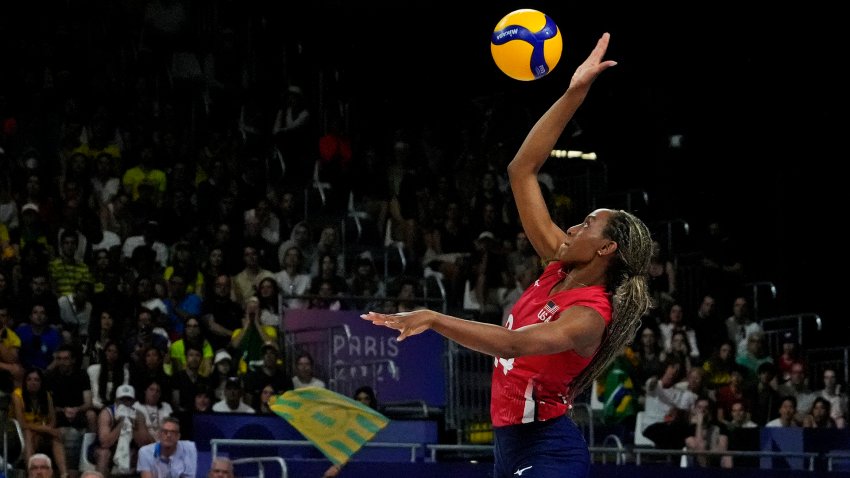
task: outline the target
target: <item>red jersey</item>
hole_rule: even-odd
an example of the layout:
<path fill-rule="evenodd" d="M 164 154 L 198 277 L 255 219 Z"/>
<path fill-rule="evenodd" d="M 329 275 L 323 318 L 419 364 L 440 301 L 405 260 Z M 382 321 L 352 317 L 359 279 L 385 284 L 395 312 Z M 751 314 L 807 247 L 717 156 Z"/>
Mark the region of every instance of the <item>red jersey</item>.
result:
<path fill-rule="evenodd" d="M 528 356 L 509 359 L 495 358 L 491 389 L 491 418 L 493 427 L 548 420 L 565 414 L 568 408 L 566 401 L 568 385 L 589 363 L 593 357 L 582 357 L 571 349 L 557 354 Z M 603 316 L 606 326 L 610 323 L 612 312 L 611 297 L 602 286 L 591 286 L 566 290 L 550 295 L 551 289 L 566 276 L 559 262 L 555 261 L 547 266 L 541 275 L 522 295 L 513 307 L 505 327 L 515 329 L 532 324 L 557 320 L 562 312 L 569 307 L 578 305 L 592 308 Z"/>

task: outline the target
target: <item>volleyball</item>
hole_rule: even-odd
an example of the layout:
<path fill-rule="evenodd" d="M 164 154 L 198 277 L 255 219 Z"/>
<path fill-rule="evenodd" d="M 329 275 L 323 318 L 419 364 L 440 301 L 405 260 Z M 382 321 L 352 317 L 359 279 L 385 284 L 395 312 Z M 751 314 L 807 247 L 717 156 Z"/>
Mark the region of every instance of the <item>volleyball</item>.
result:
<path fill-rule="evenodd" d="M 492 34 L 490 47 L 492 56 L 497 66 L 504 73 L 515 80 L 529 81 L 541 78 L 549 74 L 556 67 L 562 52 L 562 38 L 558 26 L 548 15 L 534 9 L 518 9 L 504 16 L 497 24 Z"/>

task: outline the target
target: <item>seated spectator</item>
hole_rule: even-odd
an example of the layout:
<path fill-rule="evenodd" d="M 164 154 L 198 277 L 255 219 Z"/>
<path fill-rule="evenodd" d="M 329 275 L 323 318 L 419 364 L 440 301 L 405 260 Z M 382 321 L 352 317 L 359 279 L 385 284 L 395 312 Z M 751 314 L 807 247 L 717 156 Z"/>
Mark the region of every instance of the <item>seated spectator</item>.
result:
<path fill-rule="evenodd" d="M 242 382 L 239 377 L 229 377 L 225 385 L 224 398 L 213 405 L 212 411 L 220 413 L 256 413 L 254 408 L 243 402 L 243 394 L 244 394 Z"/>
<path fill-rule="evenodd" d="M 371 386 L 361 386 L 354 392 L 353 397 L 356 400 L 368 406 L 373 409 L 378 410 L 378 403 L 375 391 Z"/>
<path fill-rule="evenodd" d="M 130 379 L 129 366 L 121 355 L 118 343 L 108 339 L 100 353 L 100 360 L 86 367 L 92 394 L 92 407 L 99 412 L 105 406 L 115 402 L 115 392 L 118 386 L 129 383 Z"/>
<path fill-rule="evenodd" d="M 140 392 L 147 389 L 148 385 L 153 381 L 159 384 L 162 396 L 171 397 L 172 393 L 171 381 L 165 371 L 164 366 L 164 354 L 158 347 L 150 346 L 143 351 L 141 360 L 130 364 L 131 373 L 131 380 L 130 384 L 134 386 L 135 390 Z"/>
<path fill-rule="evenodd" d="M 35 367 L 45 371 L 53 361 L 53 354 L 58 349 L 62 342 L 61 336 L 54 327 L 48 326 L 45 306 L 38 304 L 34 304 L 29 315 L 29 321 L 18 325 L 15 332 L 21 340 L 20 353 L 21 366 L 27 367 Z"/>
<path fill-rule="evenodd" d="M 24 449 L 26 461 L 45 448 L 49 450 L 61 476 L 67 478 L 68 471 L 61 431 L 56 427 L 56 410 L 53 404 L 52 396 L 44 385 L 44 377 L 42 371 L 37 368 L 29 368 L 25 374 L 23 387 L 15 390 L 12 397 L 12 417 L 19 421 L 24 435 Z"/>
<path fill-rule="evenodd" d="M 699 361 L 700 355 L 696 334 L 694 330 L 687 326 L 684 322 L 684 314 L 682 304 L 674 303 L 669 308 L 667 312 L 667 320 L 658 325 L 661 333 L 662 343 L 664 350 L 668 353 L 672 353 L 672 341 L 673 333 L 680 331 L 684 334 L 688 344 L 688 350 L 690 358 L 694 361 Z"/>
<path fill-rule="evenodd" d="M 785 332 L 782 336 L 781 342 L 782 344 L 782 349 L 779 355 L 774 361 L 777 365 L 780 374 L 779 379 L 780 383 L 790 380 L 791 369 L 794 363 L 801 363 L 805 365 L 801 351 L 801 347 L 796 338 L 796 334 L 792 332 Z"/>
<path fill-rule="evenodd" d="M 763 334 L 759 332 L 755 332 L 746 337 L 746 348 L 744 352 L 737 354 L 736 361 L 746 371 L 745 376 L 745 382 L 750 384 L 755 383 L 758 379 L 758 370 L 762 364 L 767 363 L 773 364 L 773 359 L 767 352 Z"/>
<path fill-rule="evenodd" d="M 706 386 L 713 390 L 717 390 L 721 387 L 729 383 L 732 373 L 736 372 L 741 373 L 741 366 L 736 363 L 735 347 L 732 342 L 727 340 L 723 342 L 717 347 L 709 358 L 703 362 L 702 368 L 705 372 Z"/>
<path fill-rule="evenodd" d="M 797 402 L 795 397 L 791 396 L 786 396 L 782 398 L 779 410 L 779 417 L 768 422 L 763 426 L 768 427 L 799 427 L 803 424 L 797 420 Z"/>
<path fill-rule="evenodd" d="M 168 389 L 167 385 L 161 383 L 155 378 L 151 378 L 146 382 L 146 386 L 140 389 L 142 393 L 142 399 L 138 401 L 133 405 L 134 409 L 140 413 L 144 419 L 145 426 L 139 435 L 139 445 L 141 446 L 155 442 L 160 430 L 161 425 L 166 418 L 173 415 L 173 409 L 169 402 L 164 400 L 163 389 Z"/>
<path fill-rule="evenodd" d="M 230 349 L 235 351 L 240 358 L 237 370 L 238 374 L 243 375 L 248 371 L 250 367 L 258 365 L 261 361 L 261 346 L 268 342 L 277 343 L 277 328 L 262 325 L 260 319 L 259 300 L 255 297 L 251 297 L 247 302 L 242 322 L 242 327 L 234 331 L 231 340 Z"/>
<path fill-rule="evenodd" d="M 712 401 L 706 397 L 701 397 L 696 402 L 690 414 L 690 422 L 693 426 L 693 433 L 685 439 L 685 445 L 688 451 L 703 451 L 722 452 L 728 450 L 728 437 L 715 419 L 716 414 L 714 411 Z M 719 465 L 724 468 L 732 468 L 732 456 L 700 455 L 690 457 L 690 461 L 701 467 L 714 466 Z"/>
<path fill-rule="evenodd" d="M 243 314 L 243 307 L 231 298 L 231 278 L 224 274 L 220 274 L 213 280 L 214 288 L 213 293 L 205 298 L 202 305 L 202 317 L 208 333 L 206 337 L 209 341 L 214 350 L 220 350 L 229 346 L 234 331 L 240 327 Z"/>
<path fill-rule="evenodd" d="M 72 345 L 77 349 L 81 351 L 88 340 L 88 336 L 92 311 L 92 305 L 91 298 L 94 293 L 93 282 L 81 281 L 75 284 L 72 292 L 59 297 L 58 302 L 60 317 L 60 325 L 63 338 L 63 343 Z"/>
<path fill-rule="evenodd" d="M 131 385 L 125 384 L 117 387 L 114 402 L 102 408 L 98 416 L 98 424 L 95 440 L 88 450 L 82 450 L 87 454 L 89 461 L 95 464 L 97 470 L 107 476 L 111 476 L 113 468 L 118 474 L 132 472 L 135 468 L 139 443 L 144 426 L 144 417 L 133 407 L 136 401 L 135 390 Z"/>
<path fill-rule="evenodd" d="M 737 355 L 740 357 L 744 355 L 749 348 L 749 338 L 754 334 L 762 335 L 763 331 L 761 325 L 752 318 L 751 311 L 748 300 L 744 297 L 738 297 L 734 299 L 733 308 L 733 315 L 727 318 L 725 322 L 727 330 L 727 338 L 737 344 Z"/>
<path fill-rule="evenodd" d="M 276 280 L 272 277 L 267 277 L 260 280 L 257 285 L 257 291 L 256 296 L 259 300 L 260 316 L 260 321 L 262 325 L 280 328 L 283 308 L 282 299 L 279 286 Z"/>
<path fill-rule="evenodd" d="M 207 376 L 211 373 L 214 354 L 211 343 L 207 340 L 200 319 L 195 316 L 191 316 L 185 320 L 185 327 L 182 336 L 172 343 L 169 351 L 172 377 L 187 367 L 187 351 L 191 347 L 201 351 L 202 356 L 198 371 L 201 376 Z"/>
<path fill-rule="evenodd" d="M 233 363 L 232 357 L 226 350 L 222 349 L 216 353 L 214 361 L 214 368 L 209 378 L 210 394 L 214 402 L 224 398 L 224 388 L 228 378 L 237 376 L 237 368 Z"/>
<path fill-rule="evenodd" d="M 274 415 L 275 413 L 272 409 L 269 400 L 274 396 L 280 394 L 276 392 L 271 384 L 266 384 L 257 395 L 252 406 L 256 411 L 257 414 L 264 415 Z"/>
<path fill-rule="evenodd" d="M 89 366 L 95 364 L 101 363 L 104 358 L 103 351 L 107 344 L 110 343 L 117 345 L 119 349 L 119 355 L 126 359 L 122 345 L 122 341 L 124 336 L 122 329 L 116 322 L 116 316 L 113 310 L 105 309 L 100 312 L 98 318 L 90 322 L 90 330 L 88 336 L 88 341 L 85 348 Z"/>
<path fill-rule="evenodd" d="M 640 396 L 645 396 L 646 393 L 645 386 L 650 377 L 663 375 L 665 368 L 665 364 L 662 360 L 662 354 L 663 350 L 657 338 L 657 331 L 651 326 L 646 326 L 639 330 L 639 340 L 637 344 L 632 343 L 631 347 L 634 353 L 637 363 L 635 370 L 637 384 Z"/>
<path fill-rule="evenodd" d="M 733 405 L 737 403 L 741 403 L 745 406 L 745 410 L 748 409 L 751 402 L 751 398 L 744 387 L 743 377 L 741 373 L 737 371 L 733 371 L 730 375 L 730 379 L 728 383 L 717 389 L 715 394 L 717 407 L 717 418 L 720 422 L 725 423 L 733 419 L 731 414 Z"/>
<path fill-rule="evenodd" d="M 776 380 L 777 369 L 772 362 L 761 363 L 758 369 L 758 378 L 756 383 L 748 387 L 749 391 L 748 393 L 752 398 L 752 406 L 748 410 L 751 414 L 752 420 L 760 426 L 764 426 L 768 422 L 778 417 L 778 410 L 781 403 L 781 398 L 776 389 L 777 385 Z"/>
<path fill-rule="evenodd" d="M 51 393 L 56 411 L 56 428 L 60 430 L 67 462 L 72 464 L 79 463 L 79 454 L 84 433 L 96 430 L 97 413 L 93 406 L 89 379 L 86 373 L 77 364 L 77 359 L 72 346 L 63 344 L 55 353 L 54 366 L 45 373 L 44 385 Z"/>
<path fill-rule="evenodd" d="M 244 386 L 246 403 L 255 403 L 266 384 L 271 384 L 275 393 L 282 393 L 294 388 L 292 380 L 281 365 L 280 361 L 278 348 L 275 343 L 272 342 L 262 345 L 262 361 L 261 365 L 251 370 L 246 374 Z"/>
<path fill-rule="evenodd" d="M 172 376 L 173 382 L 173 389 L 171 402 L 176 409 L 181 412 L 188 412 L 193 409 L 194 399 L 199 388 L 208 388 L 210 383 L 209 378 L 201 374 L 202 351 L 197 346 L 189 344 L 185 351 L 185 359 L 186 365 L 178 372 Z"/>
<path fill-rule="evenodd" d="M 845 427 L 848 410 L 848 398 L 842 391 L 836 380 L 836 373 L 834 369 L 828 368 L 823 370 L 823 388 L 815 392 L 815 396 L 824 398 L 830 402 L 831 417 L 835 420 L 839 428 Z"/>
<path fill-rule="evenodd" d="M 157 441 L 139 448 L 137 469 L 141 478 L 182 477 L 192 477 L 196 476 L 198 460 L 198 452 L 194 442 L 180 439 L 181 435 L 181 427 L 179 419 L 175 417 L 169 417 L 164 420 Z"/>
<path fill-rule="evenodd" d="M 680 363 L 674 361 L 668 363 L 665 373 L 661 378 L 653 377 L 649 379 L 646 386 L 647 394 L 645 409 L 648 413 L 647 418 L 652 420 L 643 431 L 644 435 L 655 443 L 656 448 L 667 449 L 682 449 L 685 445 L 684 441 L 688 434 L 688 417 L 698 396 L 690 387 L 685 389 L 675 386 L 677 379 L 681 377 L 683 368 Z M 696 367 L 692 372 L 702 371 Z"/>
<path fill-rule="evenodd" d="M 670 350 L 662 352 L 662 361 L 667 362 L 674 361 L 680 364 L 685 371 L 689 371 L 694 367 L 694 363 L 698 363 L 693 357 L 687 337 L 687 334 L 681 330 L 672 331 L 670 342 Z"/>
<path fill-rule="evenodd" d="M 295 363 L 295 374 L 292 378 L 294 388 L 316 387 L 325 388 L 326 386 L 324 382 L 314 376 L 314 362 L 312 356 L 307 352 L 302 352 L 297 357 Z"/>
<path fill-rule="evenodd" d="M 802 423 L 804 418 L 809 412 L 815 399 L 816 395 L 810 388 L 808 384 L 808 380 L 804 364 L 798 362 L 792 365 L 789 380 L 779 385 L 777 389 L 778 394 L 784 397 L 791 396 L 795 397 L 797 414 L 796 419 L 797 423 Z"/>
<path fill-rule="evenodd" d="M 24 372 L 24 368 L 21 364 L 20 359 L 20 352 L 21 340 L 11 327 L 12 323 L 12 310 L 6 303 L 0 303 L 0 386 L 0 390 L 11 390 L 22 386 Z"/>
<path fill-rule="evenodd" d="M 832 418 L 831 413 L 831 403 L 823 397 L 816 397 L 808 413 L 804 418 L 802 425 L 803 427 L 812 428 L 843 428 L 843 426 L 839 427 L 835 419 Z"/>
<path fill-rule="evenodd" d="M 304 258 L 300 248 L 293 244 L 284 252 L 281 270 L 275 274 L 275 278 L 279 285 L 281 294 L 287 307 L 293 309 L 303 309 L 307 308 L 308 304 L 306 300 L 300 297 L 309 293 L 309 289 L 311 284 L 311 277 L 309 273 L 305 272 Z"/>

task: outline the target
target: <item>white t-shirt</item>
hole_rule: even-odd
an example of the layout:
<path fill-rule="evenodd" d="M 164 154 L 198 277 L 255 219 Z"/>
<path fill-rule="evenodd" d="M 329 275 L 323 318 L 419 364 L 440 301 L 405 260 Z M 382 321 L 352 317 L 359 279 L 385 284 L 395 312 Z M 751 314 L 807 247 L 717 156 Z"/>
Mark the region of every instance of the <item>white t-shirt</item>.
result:
<path fill-rule="evenodd" d="M 239 406 L 235 409 L 231 409 L 227 404 L 226 400 L 220 400 L 213 405 L 212 410 L 213 412 L 228 413 L 255 413 L 255 410 L 253 408 L 241 401 L 239 402 Z"/>
<path fill-rule="evenodd" d="M 310 382 L 304 382 L 296 376 L 292 377 L 293 384 L 295 389 L 309 387 L 313 387 L 326 388 L 325 383 L 321 380 L 317 378 L 313 377 Z"/>

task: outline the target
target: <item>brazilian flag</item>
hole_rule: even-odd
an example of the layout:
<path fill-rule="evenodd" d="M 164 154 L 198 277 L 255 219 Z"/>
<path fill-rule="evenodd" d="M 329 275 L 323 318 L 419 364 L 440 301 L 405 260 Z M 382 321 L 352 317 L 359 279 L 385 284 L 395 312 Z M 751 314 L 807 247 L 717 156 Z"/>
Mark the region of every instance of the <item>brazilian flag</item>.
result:
<path fill-rule="evenodd" d="M 289 391 L 270 399 L 270 406 L 273 411 L 288 422 L 311 442 L 335 465 L 343 465 L 366 443 L 379 431 L 389 423 L 389 419 L 380 413 L 362 403 L 327 389 L 315 387 L 307 387 Z"/>
<path fill-rule="evenodd" d="M 602 376 L 597 388 L 598 398 L 603 403 L 603 422 L 610 425 L 619 423 L 628 417 L 636 415 L 636 408 L 637 396 L 630 373 L 632 369 L 631 365 L 625 357 L 619 356 L 609 366 L 606 372 Z"/>

